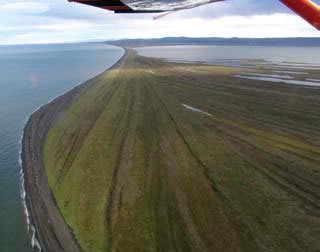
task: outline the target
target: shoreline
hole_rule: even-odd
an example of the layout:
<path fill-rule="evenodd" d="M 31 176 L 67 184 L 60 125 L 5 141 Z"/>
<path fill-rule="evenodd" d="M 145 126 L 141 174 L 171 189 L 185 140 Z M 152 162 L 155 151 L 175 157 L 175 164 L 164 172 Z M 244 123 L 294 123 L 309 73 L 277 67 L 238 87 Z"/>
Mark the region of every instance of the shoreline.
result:
<path fill-rule="evenodd" d="M 31 114 L 26 123 L 23 132 L 21 151 L 21 184 L 22 203 L 25 209 L 29 234 L 32 229 L 31 245 L 35 251 L 64 251 L 68 252 L 75 251 L 82 251 L 74 236 L 72 231 L 63 218 L 58 207 L 51 191 L 45 171 L 42 154 L 43 147 L 47 133 L 51 126 L 63 111 L 70 106 L 73 100 L 77 98 L 86 87 L 90 85 L 91 81 L 101 75 L 119 66 L 126 57 L 127 51 L 124 47 L 124 51 L 123 55 L 112 66 L 96 76 L 75 87 L 69 91 L 53 99 L 46 104 L 39 107 L 36 111 Z"/>

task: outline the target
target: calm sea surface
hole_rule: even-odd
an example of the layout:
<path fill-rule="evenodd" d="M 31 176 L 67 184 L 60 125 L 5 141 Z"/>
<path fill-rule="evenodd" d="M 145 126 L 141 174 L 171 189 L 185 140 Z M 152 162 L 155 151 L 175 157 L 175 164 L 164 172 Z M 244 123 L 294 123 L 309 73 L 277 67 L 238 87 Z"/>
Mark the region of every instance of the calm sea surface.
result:
<path fill-rule="evenodd" d="M 119 59 L 123 53 L 122 49 L 101 44 L 70 44 L 64 45 L 18 46 L 0 46 L 0 169 L 0 252 L 31 252 L 30 239 L 28 232 L 21 198 L 19 154 L 21 145 L 21 138 L 24 125 L 29 115 L 41 105 L 62 94 L 76 85 L 96 75 L 109 67 Z"/>
<path fill-rule="evenodd" d="M 186 61 L 204 61 L 215 64 L 218 64 L 220 60 L 264 60 L 276 63 L 299 63 L 311 65 L 316 65 L 320 67 L 320 47 L 290 47 L 278 46 L 280 47 L 272 46 L 202 46 L 184 45 L 182 46 L 165 46 L 147 47 L 137 48 L 138 53 L 144 56 L 155 57 L 173 60 Z"/>

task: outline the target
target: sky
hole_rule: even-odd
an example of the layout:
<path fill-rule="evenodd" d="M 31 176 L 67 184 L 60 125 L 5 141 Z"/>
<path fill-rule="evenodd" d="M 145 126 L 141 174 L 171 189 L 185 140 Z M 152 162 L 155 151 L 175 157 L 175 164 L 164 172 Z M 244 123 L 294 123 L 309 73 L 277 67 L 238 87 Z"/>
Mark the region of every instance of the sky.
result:
<path fill-rule="evenodd" d="M 152 38 L 181 36 L 196 37 L 253 37 L 257 38 L 266 37 L 320 37 L 320 33 L 302 19 L 294 14 L 277 0 L 231 0 L 210 4 L 192 9 L 175 12 L 156 20 L 152 19 L 159 14 L 117 14 L 104 10 L 62 0 L 0 0 L 0 44 L 22 44 L 55 43 L 88 41 L 111 40 L 125 38 Z M 320 0 L 315 0 L 317 4 Z"/>

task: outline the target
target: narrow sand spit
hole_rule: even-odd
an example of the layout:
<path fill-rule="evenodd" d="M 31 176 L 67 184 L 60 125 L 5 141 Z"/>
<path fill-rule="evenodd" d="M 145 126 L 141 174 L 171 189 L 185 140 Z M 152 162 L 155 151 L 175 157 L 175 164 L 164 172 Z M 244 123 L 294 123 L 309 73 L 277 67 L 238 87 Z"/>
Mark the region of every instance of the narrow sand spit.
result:
<path fill-rule="evenodd" d="M 43 251 L 58 252 L 58 251 L 73 252 L 82 251 L 73 235 L 72 231 L 65 222 L 57 206 L 52 194 L 44 168 L 42 153 L 43 147 L 47 133 L 51 126 L 63 111 L 68 108 L 74 99 L 86 88 L 90 81 L 87 81 L 63 95 L 58 97 L 48 104 L 41 107 L 31 115 L 24 129 L 21 154 L 25 185 L 26 197 L 26 205 L 29 210 L 35 230 L 32 234 L 36 233 L 38 240 Z M 116 68 L 125 57 L 126 52 L 122 57 L 112 68 Z M 33 236 L 33 241 L 36 239 Z"/>

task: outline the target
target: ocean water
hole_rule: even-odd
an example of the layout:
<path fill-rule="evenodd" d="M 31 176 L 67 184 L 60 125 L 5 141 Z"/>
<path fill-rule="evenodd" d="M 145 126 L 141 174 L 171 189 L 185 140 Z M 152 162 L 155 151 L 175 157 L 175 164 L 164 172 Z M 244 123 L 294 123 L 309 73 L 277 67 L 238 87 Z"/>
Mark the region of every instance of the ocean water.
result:
<path fill-rule="evenodd" d="M 175 46 L 163 46 L 145 47 L 135 48 L 140 55 L 150 57 L 161 58 L 169 62 L 190 63 L 197 63 L 250 69 L 258 72 L 250 73 L 244 73 L 240 71 L 232 77 L 250 80 L 258 80 L 271 83 L 278 83 L 294 85 L 299 85 L 320 88 L 320 47 L 305 47 L 301 46 L 297 47 L 289 46 L 221 46 L 185 45 L 177 45 Z M 309 73 L 312 76 L 317 76 L 317 78 L 308 78 Z M 260 71 L 266 72 L 262 75 Z"/>
<path fill-rule="evenodd" d="M 288 65 L 293 68 L 299 68 L 306 65 L 318 67 L 320 70 L 320 47 L 301 47 L 287 46 L 289 47 L 281 46 L 220 46 L 186 45 L 177 45 L 175 46 L 160 46 L 136 48 L 139 54 L 143 56 L 162 58 L 164 59 L 182 61 L 199 61 L 208 62 L 214 64 L 233 63 L 235 66 L 238 61 L 245 62 L 243 61 L 262 60 L 271 63 L 279 64 L 287 66 Z"/>
<path fill-rule="evenodd" d="M 26 219 L 22 202 L 20 165 L 19 160 L 22 132 L 28 116 L 41 105 L 46 103 L 55 97 L 69 90 L 79 84 L 105 70 L 117 61 L 124 52 L 121 48 L 100 44 L 87 43 L 87 44 L 46 45 L 22 46 L 0 46 L 0 252 L 31 252 L 30 234 L 27 227 Z"/>

